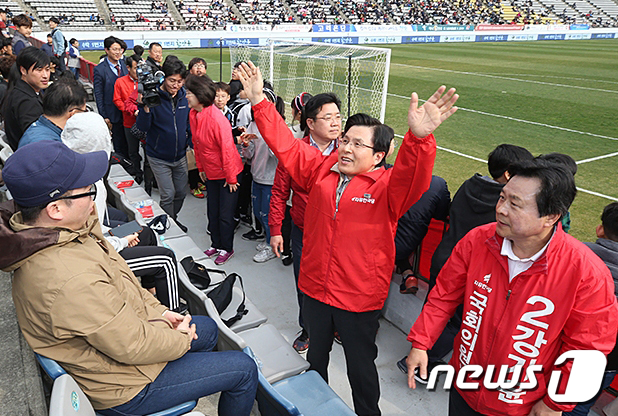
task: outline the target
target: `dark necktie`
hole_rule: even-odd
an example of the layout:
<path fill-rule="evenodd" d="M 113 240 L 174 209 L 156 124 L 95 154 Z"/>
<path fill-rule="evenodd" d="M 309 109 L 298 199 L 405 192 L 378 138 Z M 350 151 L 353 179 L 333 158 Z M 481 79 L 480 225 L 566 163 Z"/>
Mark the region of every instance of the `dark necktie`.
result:
<path fill-rule="evenodd" d="M 116 64 L 115 67 L 117 72 L 117 76 L 120 77 L 121 73 L 120 69 L 120 65 L 118 64 Z"/>

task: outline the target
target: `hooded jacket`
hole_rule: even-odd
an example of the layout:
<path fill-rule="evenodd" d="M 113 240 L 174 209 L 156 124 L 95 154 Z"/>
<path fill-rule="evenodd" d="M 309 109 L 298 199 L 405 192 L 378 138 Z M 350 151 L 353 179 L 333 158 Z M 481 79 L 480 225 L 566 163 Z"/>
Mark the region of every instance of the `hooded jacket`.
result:
<path fill-rule="evenodd" d="M 433 282 L 448 259 L 455 245 L 473 228 L 495 221 L 495 208 L 504 185 L 492 180 L 477 173 L 464 182 L 453 197 L 449 213 L 449 227 L 435 251 L 431 261 L 430 275 Z"/>
<path fill-rule="evenodd" d="M 428 188 L 435 158 L 436 146 L 434 135 L 418 139 L 409 132 L 405 136 L 393 168 L 388 170 L 381 168 L 353 176 L 343 191 L 339 192 L 342 176 L 338 170 L 338 157 L 336 152 L 325 158 L 319 150 L 295 138 L 273 105 L 266 99 L 253 107 L 256 124 L 265 141 L 294 181 L 309 193 L 305 214 L 303 241 L 304 245 L 299 280 L 299 289 L 308 296 L 333 307 L 353 312 L 364 312 L 382 309 L 388 293 L 395 256 L 394 238 L 398 220 L 420 197 Z"/>
<path fill-rule="evenodd" d="M 104 240 L 96 215 L 91 215 L 85 226 L 75 231 L 64 228 L 33 227 L 23 224 L 20 211 L 16 213 L 13 200 L 0 205 L 0 268 L 6 271 L 14 271 L 13 296 L 18 320 L 24 337 L 35 352 L 55 360 L 75 379 L 96 409 L 104 409 L 126 403 L 156 378 L 168 362 L 179 358 L 189 351 L 191 340 L 187 332 L 174 330 L 170 322 L 162 315 L 167 309 L 142 287 L 123 259 Z"/>
<path fill-rule="evenodd" d="M 161 99 L 161 105 L 149 108 L 149 112 L 143 111 L 143 106 L 139 106 L 140 110 L 136 122 L 137 129 L 147 133 L 146 144 L 146 155 L 169 162 L 177 162 L 186 156 L 186 151 L 189 141 L 189 108 L 185 88 L 180 88 L 177 93 L 177 98 L 173 98 L 159 87 L 158 92 Z"/>
<path fill-rule="evenodd" d="M 559 223 L 546 250 L 532 266 L 509 281 L 508 257 L 500 255 L 503 239 L 496 234 L 496 223 L 491 223 L 473 229 L 459 242 L 438 277 L 437 282 L 408 336 L 413 347 L 426 350 L 433 346 L 457 306 L 463 302 L 463 323 L 456 337 L 450 362 L 457 372 L 465 365 L 480 365 L 486 371 L 489 364 L 495 365 L 494 380 L 502 365 L 514 366 L 522 365 L 524 370 L 532 364 L 542 365 L 542 371 L 535 374 L 539 385 L 532 390 L 508 389 L 486 389 L 481 382 L 479 388 L 468 390 L 457 389 L 466 402 L 477 412 L 490 415 L 526 416 L 537 401 L 541 400 L 554 411 L 571 411 L 575 404 L 554 402 L 547 394 L 548 383 L 553 370 L 562 371 L 559 391 L 563 391 L 568 381 L 572 362 L 556 368 L 554 362 L 562 353 L 572 350 L 598 350 L 607 355 L 615 345 L 618 322 L 618 308 L 613 283 L 608 269 L 603 262 L 580 242 L 564 232 Z"/>
<path fill-rule="evenodd" d="M 190 123 L 197 166 L 200 172 L 204 172 L 209 180 L 218 180 L 225 179 L 228 184 L 236 184 L 238 175 L 243 171 L 243 165 L 235 144 L 230 123 L 219 109 L 215 105 L 211 105 L 198 112 L 192 109 L 190 113 Z"/>

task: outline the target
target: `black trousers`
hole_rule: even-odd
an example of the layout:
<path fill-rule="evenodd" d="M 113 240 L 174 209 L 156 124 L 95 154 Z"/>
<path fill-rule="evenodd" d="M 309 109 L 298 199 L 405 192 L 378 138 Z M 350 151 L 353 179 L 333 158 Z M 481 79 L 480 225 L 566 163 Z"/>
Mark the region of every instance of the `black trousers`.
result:
<path fill-rule="evenodd" d="M 288 205 L 286 205 L 285 215 L 282 224 L 281 229 L 283 240 L 283 255 L 288 255 L 292 254 L 291 247 L 291 243 L 292 221 L 290 211 L 291 207 Z"/>
<path fill-rule="evenodd" d="M 120 154 L 126 158 L 129 158 L 129 153 L 127 141 L 125 135 L 125 129 L 122 120 L 116 123 L 112 123 L 112 128 L 111 130 L 113 147 L 115 152 Z"/>
<path fill-rule="evenodd" d="M 252 213 L 251 204 L 252 182 L 251 165 L 245 163 L 243 170 L 240 175 L 242 177 L 238 191 L 238 199 L 236 209 L 236 213 L 235 217 L 239 219 L 241 215 L 251 217 Z"/>
<path fill-rule="evenodd" d="M 138 182 L 142 182 L 141 181 L 143 177 L 143 172 L 141 166 L 141 161 L 142 159 L 139 153 L 140 144 L 140 140 L 136 137 L 132 133 L 130 128 L 124 127 L 124 132 L 128 150 L 128 156 L 133 165 L 132 172 L 128 172 L 133 176 L 140 179 Z"/>
<path fill-rule="evenodd" d="M 455 387 L 451 387 L 449 394 L 449 416 L 485 416 L 481 413 L 477 412 L 469 406 L 467 402 L 463 398 L 460 394 Z"/>
<path fill-rule="evenodd" d="M 179 300 L 177 269 L 176 259 L 173 251 L 165 247 L 153 246 L 137 246 L 133 247 L 127 247 L 119 253 L 125 260 L 130 268 L 136 276 L 140 277 L 142 286 L 147 289 L 156 288 L 156 298 L 171 310 L 178 310 L 180 305 Z"/>
<path fill-rule="evenodd" d="M 329 355 L 332 348 L 335 330 L 339 332 L 344 350 L 348 378 L 351 387 L 355 412 L 360 416 L 369 416 L 382 415 L 378 406 L 380 394 L 379 380 L 375 361 L 378 351 L 375 341 L 379 325 L 380 310 L 356 313 L 339 309 L 316 300 L 305 295 L 303 299 L 303 316 L 305 327 L 309 332 L 310 342 L 307 357 L 311 369 L 316 370 L 328 383 L 328 373 Z"/>
<path fill-rule="evenodd" d="M 231 192 L 229 187 L 224 187 L 225 179 L 219 180 L 206 180 L 206 187 L 208 196 L 207 201 L 208 230 L 210 233 L 212 247 L 221 250 L 229 252 L 233 251 L 233 243 L 235 227 L 234 214 L 237 203 L 239 191 Z M 237 180 L 241 181 L 242 174 L 239 174 Z"/>

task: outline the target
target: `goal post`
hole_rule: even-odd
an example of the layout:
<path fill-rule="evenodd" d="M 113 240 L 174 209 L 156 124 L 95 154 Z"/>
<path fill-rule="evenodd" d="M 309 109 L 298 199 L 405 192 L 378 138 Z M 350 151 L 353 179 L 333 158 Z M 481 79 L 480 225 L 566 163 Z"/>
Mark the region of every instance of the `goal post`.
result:
<path fill-rule="evenodd" d="M 272 83 L 276 93 L 284 99 L 287 108 L 294 97 L 301 92 L 308 92 L 314 95 L 326 92 L 334 92 L 342 102 L 341 109 L 342 116 L 346 118 L 355 113 L 362 112 L 384 121 L 387 95 L 391 50 L 383 48 L 296 41 L 281 39 L 270 39 L 265 46 L 255 47 L 240 45 L 230 47 L 230 55 L 231 63 L 250 60 L 260 67 L 264 78 Z"/>

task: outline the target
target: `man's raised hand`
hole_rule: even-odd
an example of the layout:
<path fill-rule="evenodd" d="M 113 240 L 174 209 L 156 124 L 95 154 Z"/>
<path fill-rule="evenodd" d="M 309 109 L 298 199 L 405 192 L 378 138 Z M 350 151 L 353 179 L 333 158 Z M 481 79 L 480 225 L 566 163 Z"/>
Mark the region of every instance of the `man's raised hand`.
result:
<path fill-rule="evenodd" d="M 457 111 L 458 108 L 453 106 L 460 96 L 455 93 L 455 88 L 451 88 L 445 95 L 446 86 L 442 86 L 420 107 L 418 107 L 418 95 L 414 92 L 411 97 L 410 106 L 408 114 L 408 125 L 410 130 L 416 137 L 423 138 L 430 134 L 444 121 Z"/>
<path fill-rule="evenodd" d="M 263 81 L 260 69 L 254 65 L 250 60 L 246 63 L 242 63 L 237 69 L 237 75 L 243 86 L 245 92 L 252 105 L 255 105 L 262 101 L 265 97 L 263 93 Z"/>

